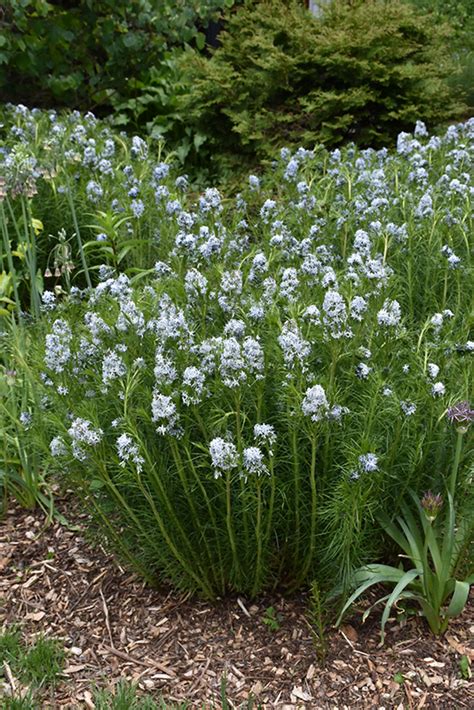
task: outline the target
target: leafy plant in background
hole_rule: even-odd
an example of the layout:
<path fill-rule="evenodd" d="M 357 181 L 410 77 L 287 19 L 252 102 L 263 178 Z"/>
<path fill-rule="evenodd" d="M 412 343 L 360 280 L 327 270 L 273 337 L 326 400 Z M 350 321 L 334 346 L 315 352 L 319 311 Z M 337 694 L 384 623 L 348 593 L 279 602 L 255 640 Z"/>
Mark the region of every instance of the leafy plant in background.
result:
<path fill-rule="evenodd" d="M 437 21 L 448 21 L 453 28 L 454 34 L 448 49 L 452 56 L 456 67 L 455 71 L 448 79 L 448 83 L 456 90 L 461 90 L 468 108 L 466 115 L 471 115 L 474 108 L 474 0 L 409 0 L 412 4 L 433 15 Z"/>
<path fill-rule="evenodd" d="M 457 477 L 463 441 L 470 425 L 474 420 L 474 412 L 468 402 L 462 402 L 448 409 L 448 417 L 457 424 L 458 438 L 452 469 L 445 491 L 446 504 L 441 494 L 425 493 L 421 501 L 413 491 L 411 495 L 415 505 L 415 514 L 406 502 L 402 503 L 401 512 L 392 522 L 387 515 L 381 516 L 381 526 L 403 551 L 402 557 L 410 561 L 411 567 L 406 571 L 402 565 L 395 567 L 379 564 L 371 564 L 361 568 L 354 573 L 353 583 L 359 585 L 343 607 L 338 622 L 339 624 L 343 614 L 361 594 L 373 585 L 394 583 L 393 591 L 372 604 L 363 615 L 364 620 L 376 605 L 385 603 L 381 624 L 381 642 L 383 643 L 386 622 L 394 605 L 417 603 L 434 634 L 445 633 L 450 619 L 462 613 L 469 597 L 470 586 L 474 581 L 473 573 L 464 580 L 455 579 L 467 547 L 472 543 L 474 516 L 472 508 L 472 495 L 469 495 L 469 504 L 463 506 L 463 515 L 456 518 L 455 500 L 457 485 Z"/>
<path fill-rule="evenodd" d="M 389 144 L 401 130 L 409 130 L 417 119 L 433 125 L 455 116 L 462 108 L 446 84 L 446 79 L 455 69 L 447 48 L 451 29 L 429 15 L 418 13 L 404 1 L 332 2 L 321 18 L 312 17 L 302 2 L 262 1 L 246 3 L 226 17 L 225 31 L 220 35 L 220 45 L 209 58 L 196 54 L 182 57 L 189 74 L 189 92 L 183 98 L 182 112 L 187 124 L 194 127 L 196 134 L 207 138 L 204 146 L 209 164 L 219 170 L 236 170 L 245 162 L 273 157 L 275 149 L 285 145 L 311 148 L 319 142 L 332 147 L 348 141 L 374 146 Z"/>
<path fill-rule="evenodd" d="M 45 317 L 34 326 L 28 366 L 34 374 L 41 399 L 33 415 L 32 430 L 52 464 L 84 501 L 111 547 L 152 584 L 165 580 L 212 597 L 230 590 L 253 595 L 280 584 L 292 590 L 313 579 L 323 584 L 331 577 L 347 584 L 354 568 L 381 555 L 378 513 L 398 511 L 409 487 L 419 494 L 433 483 L 433 466 L 445 467 L 455 451 L 442 415 L 447 405 L 468 395 L 472 344 L 462 304 L 471 290 L 469 245 L 473 122 L 450 127 L 443 136 L 429 136 L 423 123 L 399 137 L 397 153 L 360 149 L 283 151 L 277 164 L 260 178 L 252 174 L 239 197 L 225 201 L 216 189 L 186 196 L 182 179 L 170 180 L 163 164 L 156 165 L 141 142 L 124 140 L 124 152 L 135 150 L 125 192 L 123 170 L 104 184 L 99 211 L 120 192 L 123 207 L 140 198 L 144 213 L 161 214 L 159 239 L 153 241 L 153 271 L 124 274 L 104 265 L 95 288 L 75 289 L 70 296 L 44 297 Z M 469 486 L 465 455 L 459 464 L 458 491 Z"/>
<path fill-rule="evenodd" d="M 118 103 L 136 98 L 150 79 L 150 71 L 160 65 L 170 48 L 192 42 L 202 48 L 204 43 L 203 29 L 212 18 L 216 18 L 223 6 L 232 5 L 229 0 L 103 0 L 82 0 L 72 3 L 62 0 L 51 2 L 47 0 L 25 0 L 4 4 L 0 18 L 0 91 L 5 100 L 28 103 L 49 108 L 61 106 L 96 110 L 106 114 Z"/>

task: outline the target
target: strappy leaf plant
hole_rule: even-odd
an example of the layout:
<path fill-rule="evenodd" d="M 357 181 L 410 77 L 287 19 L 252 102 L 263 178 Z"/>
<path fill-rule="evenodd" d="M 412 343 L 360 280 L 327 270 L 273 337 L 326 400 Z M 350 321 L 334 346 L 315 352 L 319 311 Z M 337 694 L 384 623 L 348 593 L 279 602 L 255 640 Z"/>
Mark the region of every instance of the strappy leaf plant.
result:
<path fill-rule="evenodd" d="M 474 574 L 467 575 L 462 579 L 456 579 L 463 554 L 472 540 L 473 522 L 472 512 L 456 520 L 454 496 L 463 440 L 474 414 L 467 402 L 463 402 L 447 410 L 449 418 L 458 423 L 458 438 L 453 466 L 446 493 L 446 506 L 443 512 L 444 501 L 441 495 L 427 492 L 421 500 L 411 490 L 410 495 L 414 503 L 415 513 L 405 501 L 401 506 L 401 512 L 393 521 L 386 515 L 381 515 L 380 520 L 385 531 L 402 550 L 401 557 L 410 561 L 409 569 L 381 564 L 370 564 L 355 571 L 353 582 L 357 587 L 344 606 L 338 620 L 339 624 L 345 612 L 369 587 L 380 584 L 393 584 L 393 590 L 379 599 L 366 610 L 363 616 L 364 621 L 376 605 L 386 603 L 381 622 L 381 643 L 383 643 L 386 623 L 393 607 L 400 603 L 417 604 L 434 634 L 439 635 L 446 631 L 450 619 L 463 613 L 469 596 L 470 586 L 474 581 Z"/>

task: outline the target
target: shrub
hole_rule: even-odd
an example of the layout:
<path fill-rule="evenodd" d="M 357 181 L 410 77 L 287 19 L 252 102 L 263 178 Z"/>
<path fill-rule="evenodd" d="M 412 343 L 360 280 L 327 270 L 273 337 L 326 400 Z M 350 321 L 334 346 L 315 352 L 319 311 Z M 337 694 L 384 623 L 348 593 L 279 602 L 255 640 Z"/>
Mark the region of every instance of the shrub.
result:
<path fill-rule="evenodd" d="M 354 566 L 376 558 L 384 546 L 376 516 L 397 513 L 409 487 L 417 493 L 441 485 L 454 455 L 455 435 L 443 416 L 448 403 L 467 398 L 471 372 L 469 358 L 473 347 L 463 307 L 472 291 L 469 268 L 473 121 L 450 128 L 442 138 L 428 136 L 424 125 L 418 122 L 415 135 L 401 134 L 397 153 L 356 149 L 283 152 L 280 159 L 262 180 L 250 175 L 248 185 L 235 200 L 224 201 L 218 191 L 210 188 L 194 201 L 169 182 L 160 225 L 159 259 L 145 284 L 104 265 L 97 288 L 45 299 L 47 328 L 41 320 L 32 342 L 30 367 L 42 389 L 40 406 L 33 413 L 32 429 L 42 435 L 67 483 L 87 505 L 110 545 L 150 582 L 170 581 L 178 587 L 200 591 L 210 597 L 232 591 L 254 595 L 279 583 L 293 589 L 315 577 L 321 582 L 348 579 Z M 466 450 L 459 465 L 457 494 L 461 501 L 469 478 Z M 121 177 L 104 186 L 104 200 L 112 199 Z"/>
<path fill-rule="evenodd" d="M 5 100 L 29 103 L 46 107 L 60 106 L 107 111 L 117 103 L 136 98 L 149 80 L 150 72 L 166 59 L 167 51 L 172 47 L 195 41 L 202 47 L 205 36 L 198 31 L 225 5 L 233 4 L 227 0 L 100 0 L 80 0 L 72 3 L 66 0 L 24 0 L 5 4 L 0 11 L 0 91 Z"/>
<path fill-rule="evenodd" d="M 211 57 L 195 56 L 184 60 L 191 67 L 189 95 L 183 100 L 186 123 L 195 127 L 196 132 L 207 137 L 209 161 L 220 166 L 231 165 L 233 170 L 246 158 L 266 158 L 283 145 L 312 147 L 321 142 L 331 147 L 351 140 L 363 145 L 381 146 L 391 142 L 400 131 L 410 130 L 419 118 L 433 125 L 454 116 L 460 108 L 444 81 L 454 67 L 446 49 L 450 34 L 448 26 L 419 13 L 405 3 L 396 1 L 333 2 L 323 19 L 313 17 L 300 2 L 262 1 L 248 3 L 228 16 L 226 31 L 220 35 L 221 44 Z"/>

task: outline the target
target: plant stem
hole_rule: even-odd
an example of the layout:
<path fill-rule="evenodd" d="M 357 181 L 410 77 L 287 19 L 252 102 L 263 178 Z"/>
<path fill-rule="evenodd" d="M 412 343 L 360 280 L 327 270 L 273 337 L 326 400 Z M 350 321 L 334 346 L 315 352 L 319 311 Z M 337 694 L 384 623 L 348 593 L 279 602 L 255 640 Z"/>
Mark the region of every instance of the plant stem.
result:
<path fill-rule="evenodd" d="M 181 458 L 179 450 L 175 440 L 172 443 L 172 448 L 179 477 L 181 481 L 186 498 L 188 502 L 194 525 L 199 537 L 199 544 L 203 543 L 206 551 L 209 565 L 212 571 L 214 567 L 214 562 L 212 553 L 209 544 L 208 536 L 202 528 L 200 521 L 200 516 L 197 511 L 194 501 L 193 494 L 189 489 L 189 485 L 185 473 L 185 468 Z M 206 498 L 199 476 L 195 470 L 193 462 L 187 447 L 185 447 L 189 464 L 196 480 L 205 498 Z M 212 515 L 212 519 L 215 529 L 215 519 Z M 210 506 L 208 504 L 208 511 L 212 514 Z M 218 584 L 217 578 L 215 577 L 216 584 Z"/>
<path fill-rule="evenodd" d="M 310 475 L 311 497 L 311 511 L 310 534 L 309 551 L 300 576 L 300 582 L 304 581 L 309 571 L 314 557 L 316 532 L 317 512 L 317 498 L 316 475 L 316 463 L 317 441 L 316 430 L 313 434 L 311 444 L 311 466 Z"/>
<path fill-rule="evenodd" d="M 300 544 L 300 474 L 298 457 L 297 436 L 296 429 L 293 427 L 291 434 L 292 457 L 293 461 L 294 483 L 294 503 L 295 509 L 294 513 L 295 519 L 295 523 L 294 536 L 295 542 L 294 559 L 298 565 L 298 560 Z"/>
<path fill-rule="evenodd" d="M 250 548 L 251 550 L 250 539 L 248 513 L 246 504 L 246 500 L 248 496 L 248 492 L 245 479 L 241 475 L 240 482 L 241 496 L 242 516 L 245 542 L 244 555 L 247 556 Z M 241 403 L 240 392 L 238 392 L 236 396 L 236 428 L 237 448 L 241 456 L 243 449 L 242 433 L 241 410 Z"/>
<path fill-rule="evenodd" d="M 263 541 L 261 528 L 262 516 L 262 492 L 261 490 L 262 484 L 261 480 L 257 480 L 257 516 L 255 533 L 256 537 L 257 550 L 257 554 L 255 568 L 255 578 L 252 590 L 252 596 L 254 597 L 259 592 L 260 584 L 262 561 L 262 545 Z"/>
<path fill-rule="evenodd" d="M 456 445 L 454 460 L 449 482 L 449 491 L 451 495 L 454 504 L 455 493 L 457 480 L 457 476 L 461 455 L 463 439 L 463 432 L 458 430 Z"/>
<path fill-rule="evenodd" d="M 70 208 L 79 249 L 79 251 L 83 268 L 87 285 L 89 289 L 92 289 L 92 284 L 84 251 L 78 222 L 71 191 L 70 186 L 68 181 L 67 188 L 67 195 Z"/>
<path fill-rule="evenodd" d="M 226 524 L 231 548 L 232 552 L 237 580 L 240 581 L 241 577 L 241 572 L 235 536 L 232 521 L 232 510 L 231 487 L 231 473 L 229 470 L 226 474 Z"/>
<path fill-rule="evenodd" d="M 0 201 L 2 232 L 4 244 L 7 257 L 8 268 L 12 278 L 13 289 L 15 297 L 15 303 L 17 312 L 19 315 L 21 311 L 21 307 L 18 289 L 17 276 L 13 261 L 8 232 L 6 225 L 6 220 L 4 208 Z"/>

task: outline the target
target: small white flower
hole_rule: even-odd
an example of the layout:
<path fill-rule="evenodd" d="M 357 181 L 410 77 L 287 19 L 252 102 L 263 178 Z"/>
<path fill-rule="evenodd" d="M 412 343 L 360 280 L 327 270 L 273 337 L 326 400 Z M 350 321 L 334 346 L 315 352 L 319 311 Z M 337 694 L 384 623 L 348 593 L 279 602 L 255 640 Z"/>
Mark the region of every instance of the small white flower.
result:
<path fill-rule="evenodd" d="M 432 385 L 431 392 L 434 397 L 442 397 L 445 393 L 445 386 L 442 382 L 438 381 L 439 382 L 436 382 Z"/>
<path fill-rule="evenodd" d="M 361 362 L 356 366 L 355 371 L 356 374 L 359 379 L 367 379 L 369 375 L 372 370 L 373 369 L 365 364 L 366 363 Z"/>
<path fill-rule="evenodd" d="M 393 327 L 397 326 L 400 322 L 401 318 L 401 309 L 398 301 L 394 300 L 391 301 L 387 299 L 384 303 L 382 309 L 378 312 L 377 316 L 378 324 L 387 327 Z"/>
<path fill-rule="evenodd" d="M 20 422 L 27 431 L 30 427 L 32 422 L 32 416 L 30 412 L 23 411 L 22 413 L 21 411 L 19 418 Z"/>
<path fill-rule="evenodd" d="M 265 444 L 269 445 L 271 447 L 276 441 L 276 433 L 274 427 L 268 424 L 262 423 L 256 425 L 255 423 L 253 431 L 255 439 L 258 443 Z"/>
<path fill-rule="evenodd" d="M 63 456 L 67 455 L 67 448 L 62 437 L 56 436 L 51 440 L 50 445 L 50 449 L 52 456 L 57 457 Z"/>
<path fill-rule="evenodd" d="M 244 469 L 247 473 L 259 475 L 268 473 L 268 469 L 264 462 L 264 457 L 261 448 L 254 446 L 243 449 L 243 465 Z"/>
<path fill-rule="evenodd" d="M 128 462 L 132 461 L 135 465 L 139 473 L 141 472 L 144 461 L 143 457 L 139 453 L 139 449 L 137 444 L 135 443 L 130 435 L 124 433 L 117 438 L 116 443 L 117 452 L 120 459 L 120 466 L 125 467 Z"/>
<path fill-rule="evenodd" d="M 220 437 L 216 437 L 209 443 L 209 449 L 214 470 L 214 477 L 219 478 L 222 474 L 222 472 L 227 472 L 237 467 L 239 463 L 239 459 L 238 452 L 235 446 L 232 442 L 227 441 Z"/>
<path fill-rule="evenodd" d="M 401 401 L 400 403 L 402 410 L 404 413 L 406 417 L 412 416 L 416 411 L 417 407 L 416 408 L 416 404 L 406 401 Z"/>
<path fill-rule="evenodd" d="M 176 409 L 176 405 L 173 401 L 171 396 L 166 396 L 155 390 L 153 394 L 151 407 L 152 411 L 152 421 L 159 424 L 157 428 L 157 432 L 163 435 L 167 433 L 173 433 L 174 427 L 178 419 L 178 415 Z"/>
<path fill-rule="evenodd" d="M 312 387 L 307 389 L 302 404 L 302 410 L 304 415 L 311 416 L 311 420 L 315 422 L 319 421 L 327 414 L 329 406 L 324 388 L 320 385 L 315 385 Z"/>
<path fill-rule="evenodd" d="M 362 455 L 358 458 L 359 465 L 363 472 L 372 472 L 378 470 L 378 458 L 375 454 L 371 453 L 366 454 Z"/>
<path fill-rule="evenodd" d="M 428 363 L 427 368 L 429 376 L 432 380 L 435 380 L 439 373 L 440 369 L 438 365 L 434 363 Z"/>
<path fill-rule="evenodd" d="M 186 367 L 183 373 L 183 385 L 186 389 L 181 394 L 184 405 L 197 404 L 202 401 L 205 379 L 205 374 L 195 366 Z"/>

